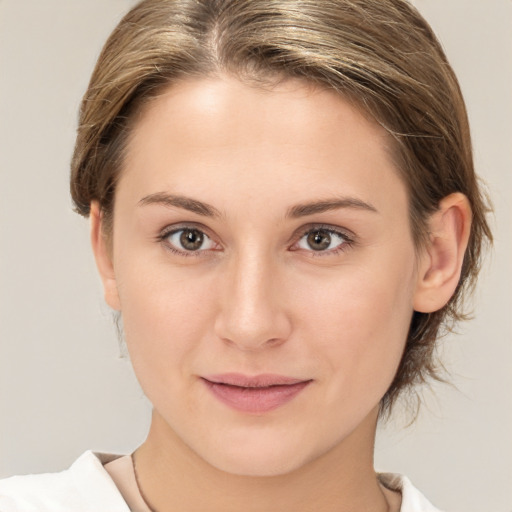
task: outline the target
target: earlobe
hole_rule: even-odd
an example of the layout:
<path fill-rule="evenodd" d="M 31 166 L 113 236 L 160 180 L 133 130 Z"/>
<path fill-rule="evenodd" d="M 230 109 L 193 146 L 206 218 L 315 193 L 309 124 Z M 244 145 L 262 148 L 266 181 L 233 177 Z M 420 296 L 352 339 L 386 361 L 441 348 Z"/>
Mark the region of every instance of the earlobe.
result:
<path fill-rule="evenodd" d="M 417 285 L 414 298 L 414 307 L 415 311 L 427 313 L 437 311 L 446 305 L 454 293 L 459 282 L 462 265 L 470 234 L 471 220 L 471 210 L 468 199 L 461 193 L 453 193 L 442 200 L 439 205 L 439 209 L 429 218 L 429 240 L 420 259 Z"/>
<path fill-rule="evenodd" d="M 92 247 L 97 267 L 103 284 L 105 300 L 110 307 L 117 311 L 121 310 L 117 287 L 117 283 L 112 260 L 112 255 L 110 250 L 102 228 L 102 213 L 98 202 L 92 201 L 90 211 L 90 234 Z"/>

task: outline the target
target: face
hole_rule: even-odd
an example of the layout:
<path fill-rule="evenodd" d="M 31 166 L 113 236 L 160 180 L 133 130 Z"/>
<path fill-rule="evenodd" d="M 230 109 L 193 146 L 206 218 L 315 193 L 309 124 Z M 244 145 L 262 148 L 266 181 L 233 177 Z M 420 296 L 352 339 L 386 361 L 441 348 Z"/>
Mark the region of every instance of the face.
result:
<path fill-rule="evenodd" d="M 416 255 L 410 229 L 407 192 L 390 157 L 387 135 L 339 95 L 291 80 L 265 91 L 226 77 L 185 82 L 175 85 L 148 106 L 134 129 L 115 200 L 111 278 L 105 280 L 107 302 L 122 313 L 127 344 L 137 377 L 153 406 L 161 428 L 211 465 L 236 474 L 270 475 L 292 471 L 346 444 L 375 418 L 379 402 L 394 378 L 403 350 L 412 313 L 417 280 Z"/>

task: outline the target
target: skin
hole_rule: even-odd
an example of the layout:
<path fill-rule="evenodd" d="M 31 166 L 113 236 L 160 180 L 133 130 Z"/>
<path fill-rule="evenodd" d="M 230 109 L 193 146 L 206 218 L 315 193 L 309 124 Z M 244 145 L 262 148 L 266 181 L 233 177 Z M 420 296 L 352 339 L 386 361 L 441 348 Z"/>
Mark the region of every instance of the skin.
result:
<path fill-rule="evenodd" d="M 443 307 L 455 289 L 469 230 L 470 210 L 461 193 L 446 197 L 430 221 L 431 243 L 420 251 L 414 246 L 408 216 L 408 194 L 394 166 L 386 133 L 337 94 L 291 79 L 265 91 L 225 76 L 177 83 L 146 107 L 134 128 L 115 198 L 113 240 L 104 240 L 99 204 L 91 204 L 92 242 L 109 306 L 122 312 L 127 345 L 137 377 L 155 409 L 148 438 L 135 454 L 139 484 L 149 504 L 158 511 L 370 511 L 399 510 L 400 495 L 382 488 L 373 469 L 373 449 L 379 403 L 395 375 L 403 350 L 413 309 L 430 312 Z M 227 372 L 248 374 L 273 373 L 312 381 L 294 400 L 272 411 L 258 414 L 237 412 L 214 398 L 200 377 Z M 196 228 L 206 235 L 199 251 L 187 251 L 173 232 L 184 227 Z M 308 243 L 308 232 L 331 229 L 329 248 L 315 251 Z"/>

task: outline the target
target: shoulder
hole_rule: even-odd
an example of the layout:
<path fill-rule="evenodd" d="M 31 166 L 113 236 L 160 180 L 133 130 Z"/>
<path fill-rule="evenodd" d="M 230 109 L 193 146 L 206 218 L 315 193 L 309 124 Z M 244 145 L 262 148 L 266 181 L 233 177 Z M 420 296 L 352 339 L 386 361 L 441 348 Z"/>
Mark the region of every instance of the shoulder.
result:
<path fill-rule="evenodd" d="M 58 473 L 18 476 L 11 477 L 0 481 L 0 511 L 5 512 L 68 512 L 96 512 L 100 510 L 109 510 L 109 512 L 130 512 L 126 504 L 113 481 L 103 467 L 103 463 L 116 456 L 97 454 L 87 451 L 75 461 L 69 469 Z"/>
<path fill-rule="evenodd" d="M 420 491 L 416 489 L 409 479 L 403 475 L 390 473 L 380 473 L 379 478 L 382 484 L 386 487 L 392 490 L 399 491 L 402 496 L 401 512 L 441 512 L 438 508 L 434 507 Z"/>

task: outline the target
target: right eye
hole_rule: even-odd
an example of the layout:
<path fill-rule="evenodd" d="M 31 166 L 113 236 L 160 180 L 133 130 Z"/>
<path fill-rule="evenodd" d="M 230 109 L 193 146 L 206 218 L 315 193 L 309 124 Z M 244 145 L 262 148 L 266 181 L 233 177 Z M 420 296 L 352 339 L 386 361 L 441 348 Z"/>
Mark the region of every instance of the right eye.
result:
<path fill-rule="evenodd" d="M 187 253 L 200 252 L 214 249 L 217 245 L 204 232 L 196 228 L 189 227 L 189 228 L 184 227 L 166 233 L 162 236 L 162 240 L 166 241 L 172 250 L 182 253 Z"/>

